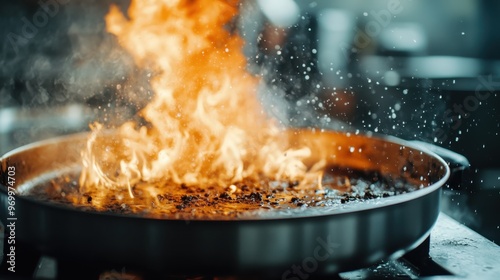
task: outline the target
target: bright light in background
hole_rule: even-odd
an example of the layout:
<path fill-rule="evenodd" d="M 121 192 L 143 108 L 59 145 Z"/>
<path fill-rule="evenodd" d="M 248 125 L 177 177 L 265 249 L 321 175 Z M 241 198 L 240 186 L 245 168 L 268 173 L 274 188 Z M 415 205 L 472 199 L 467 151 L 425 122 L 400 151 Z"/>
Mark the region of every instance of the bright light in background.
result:
<path fill-rule="evenodd" d="M 298 19 L 300 14 L 300 10 L 297 4 L 292 0 L 257 0 L 258 3 L 262 10 L 264 14 L 270 21 L 274 25 L 280 27 L 289 27 L 296 23 Z"/>

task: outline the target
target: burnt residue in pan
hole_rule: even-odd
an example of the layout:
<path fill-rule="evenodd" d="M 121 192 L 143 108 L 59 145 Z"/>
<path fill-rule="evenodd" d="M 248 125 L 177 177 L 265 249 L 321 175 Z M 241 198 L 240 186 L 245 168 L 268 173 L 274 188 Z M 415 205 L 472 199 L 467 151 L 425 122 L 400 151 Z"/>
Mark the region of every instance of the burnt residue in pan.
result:
<path fill-rule="evenodd" d="M 78 174 L 70 174 L 56 178 L 33 188 L 25 195 L 32 198 L 85 211 L 113 213 L 147 217 L 177 219 L 230 219 L 246 216 L 250 213 L 261 213 L 279 210 L 340 207 L 340 205 L 398 195 L 416 190 L 419 186 L 412 185 L 402 178 L 395 178 L 391 176 L 384 176 L 376 171 L 363 171 L 337 167 L 329 167 L 321 180 L 321 186 L 307 187 L 300 186 L 300 182 L 292 181 L 274 181 L 263 178 L 259 181 L 252 181 L 236 183 L 228 186 L 210 186 L 203 188 L 197 186 L 166 184 L 156 186 L 147 186 L 136 185 L 133 189 L 134 198 L 130 197 L 126 191 L 116 191 L 116 195 L 103 198 L 98 198 L 88 193 L 80 193 L 77 181 Z M 155 187 L 157 193 L 153 196 L 146 190 L 151 187 Z"/>

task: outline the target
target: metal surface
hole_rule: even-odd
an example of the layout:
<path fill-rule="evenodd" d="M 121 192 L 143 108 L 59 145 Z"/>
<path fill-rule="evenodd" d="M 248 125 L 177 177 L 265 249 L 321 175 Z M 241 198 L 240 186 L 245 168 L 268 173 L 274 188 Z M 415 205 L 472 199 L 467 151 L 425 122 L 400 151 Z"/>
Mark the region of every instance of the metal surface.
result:
<path fill-rule="evenodd" d="M 433 230 L 431 238 L 430 256 L 435 261 L 454 274 L 467 279 L 497 279 L 500 274 L 500 268 L 498 260 L 500 259 L 500 247 L 472 230 L 462 225 L 445 214 L 441 214 L 438 219 L 439 227 L 437 230 Z"/>
<path fill-rule="evenodd" d="M 357 203 L 349 203 L 344 206 L 320 211 L 309 210 L 288 217 L 225 221 L 179 220 L 161 220 L 110 214 L 99 214 L 83 212 L 25 198 L 21 195 L 16 195 L 16 238 L 18 242 L 32 246 L 46 255 L 92 263 L 116 263 L 154 271 L 224 274 L 253 273 L 279 275 L 288 278 L 313 273 L 317 275 L 349 270 L 374 264 L 380 260 L 399 257 L 422 242 L 428 235 L 439 214 L 440 187 L 445 183 L 449 175 L 449 169 L 443 160 L 431 153 L 422 151 L 410 143 L 390 137 L 380 138 L 339 133 L 304 130 L 292 131 L 296 145 L 306 145 L 314 151 L 310 163 L 323 157 L 331 164 L 346 166 L 356 169 L 377 170 L 384 174 L 429 186 L 416 191 L 401 195 Z M 80 152 L 87 138 L 86 133 L 31 145 L 11 152 L 1 159 L 0 203 L 5 209 L 8 200 L 6 192 L 7 168 L 14 166 L 16 170 L 16 189 L 21 193 L 42 178 L 46 180 L 72 170 L 78 170 L 80 163 Z M 7 222 L 7 211 L 1 210 L 1 219 L 3 223 Z"/>
<path fill-rule="evenodd" d="M 402 258 L 390 261 L 383 261 L 370 267 L 330 276 L 324 279 L 355 279 L 360 280 L 381 279 L 495 279 L 500 274 L 499 267 L 491 264 L 500 258 L 500 247 L 455 221 L 444 213 L 440 213 L 437 221 L 431 232 L 431 237 L 408 254 Z M 24 279 L 74 279 L 75 270 L 79 274 L 81 279 L 97 279 L 105 271 L 99 270 L 94 273 L 89 273 L 88 269 L 82 269 L 82 267 L 61 268 L 58 264 L 58 260 L 45 256 L 41 256 L 35 268 L 31 267 Z M 11 273 L 6 271 L 5 266 L 0 272 L 0 279 L 10 279 Z M 163 277 L 157 276 L 150 279 L 181 279 L 181 277 Z M 119 279 L 130 279 L 134 277 L 129 274 L 123 273 Z M 409 259 L 409 255 L 414 253 L 419 250 L 418 259 Z M 128 271 L 123 266 L 115 267 L 115 271 Z M 198 279 L 218 279 L 220 278 L 209 276 Z M 64 272 L 69 270 L 68 277 L 63 278 Z M 20 276 L 21 271 L 17 271 L 15 276 Z M 244 278 L 243 279 L 249 280 L 262 278 Z M 488 265 L 493 268 L 484 270 Z M 137 271 L 138 275 L 145 275 Z M 240 279 L 231 277 L 226 279 Z M 17 277 L 13 279 L 22 279 Z"/>

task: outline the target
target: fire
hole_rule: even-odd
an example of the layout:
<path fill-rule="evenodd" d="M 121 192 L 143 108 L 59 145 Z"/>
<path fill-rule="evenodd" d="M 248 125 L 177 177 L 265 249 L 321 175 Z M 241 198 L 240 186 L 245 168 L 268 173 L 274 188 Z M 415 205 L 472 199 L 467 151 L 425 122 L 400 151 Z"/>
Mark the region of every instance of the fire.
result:
<path fill-rule="evenodd" d="M 257 79 L 246 71 L 246 61 L 242 52 L 243 40 L 230 30 L 232 21 L 238 12 L 239 1 L 211 0 L 134 0 L 131 4 L 126 18 L 116 6 L 112 6 L 106 18 L 107 30 L 117 36 L 119 42 L 133 57 L 138 66 L 151 70 L 152 76 L 150 82 L 155 94 L 154 99 L 139 113 L 148 124 L 142 126 L 133 122 L 124 123 L 114 134 L 107 135 L 101 124 L 95 124 L 86 148 L 82 153 L 83 169 L 80 178 L 81 192 L 107 194 L 117 190 L 125 190 L 134 198 L 134 185 L 145 183 L 165 187 L 175 185 L 220 186 L 227 187 L 247 179 L 257 180 L 261 176 L 275 180 L 288 180 L 299 181 L 311 178 L 318 181 L 319 167 L 315 165 L 311 170 L 302 162 L 312 154 L 309 148 L 289 148 L 287 137 L 282 136 L 280 126 L 268 119 L 262 109 L 256 94 Z M 151 187 L 148 191 L 153 196 L 160 191 Z M 167 186 L 158 182 L 171 182 Z"/>

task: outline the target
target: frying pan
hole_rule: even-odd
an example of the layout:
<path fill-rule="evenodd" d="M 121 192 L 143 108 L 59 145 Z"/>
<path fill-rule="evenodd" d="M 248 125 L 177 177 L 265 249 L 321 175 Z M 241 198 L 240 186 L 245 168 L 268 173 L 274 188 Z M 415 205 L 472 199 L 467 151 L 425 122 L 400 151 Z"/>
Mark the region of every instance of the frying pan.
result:
<path fill-rule="evenodd" d="M 206 273 L 214 275 L 245 274 L 256 273 L 276 276 L 286 279 L 301 279 L 305 275 L 329 274 L 372 265 L 380 260 L 396 258 L 420 244 L 428 235 L 438 216 L 441 188 L 450 176 L 450 170 L 445 161 L 429 150 L 410 142 L 387 136 L 362 135 L 306 129 L 289 130 L 292 145 L 311 147 L 312 153 L 309 164 L 323 157 L 329 164 L 360 170 L 374 170 L 393 178 L 400 178 L 424 187 L 415 191 L 399 195 L 366 201 L 349 203 L 334 207 L 285 211 L 268 216 L 229 220 L 190 220 L 158 219 L 107 213 L 90 213 L 24 197 L 22 193 L 42 182 L 80 169 L 80 153 L 87 139 L 86 133 L 56 138 L 22 147 L 7 154 L 0 159 L 0 218 L 4 225 L 8 223 L 8 210 L 7 179 L 9 167 L 15 167 L 15 186 L 17 193 L 15 198 L 16 242 L 31 246 L 43 254 L 61 259 L 70 259 L 83 263 L 103 263 L 118 264 L 157 272 L 180 273 Z"/>

